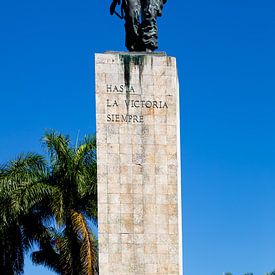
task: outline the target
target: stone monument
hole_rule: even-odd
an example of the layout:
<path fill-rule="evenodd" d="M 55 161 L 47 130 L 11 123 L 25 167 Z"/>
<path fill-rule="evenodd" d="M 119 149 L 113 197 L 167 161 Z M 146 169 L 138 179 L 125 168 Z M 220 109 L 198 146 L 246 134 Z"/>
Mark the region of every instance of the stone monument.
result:
<path fill-rule="evenodd" d="M 176 63 L 176 59 L 163 53 L 122 53 L 109 52 L 95 55 L 96 75 L 96 107 L 97 131 L 98 185 L 98 228 L 99 250 L 99 271 L 100 275 L 160 274 L 165 275 L 182 274 L 181 186 L 181 181 L 179 115 L 179 88 Z"/>

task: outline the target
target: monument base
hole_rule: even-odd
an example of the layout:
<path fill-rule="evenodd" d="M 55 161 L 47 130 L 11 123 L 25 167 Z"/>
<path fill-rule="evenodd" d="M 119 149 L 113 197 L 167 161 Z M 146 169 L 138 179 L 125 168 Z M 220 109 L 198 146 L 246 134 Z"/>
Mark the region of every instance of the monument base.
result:
<path fill-rule="evenodd" d="M 121 53 L 110 52 L 103 54 L 96 54 L 95 58 L 96 74 L 97 159 L 98 167 L 98 223 L 99 253 L 99 269 L 100 275 L 121 274 L 182 274 L 181 201 L 179 114 L 179 92 L 177 71 L 175 58 L 167 56 L 163 53 Z"/>

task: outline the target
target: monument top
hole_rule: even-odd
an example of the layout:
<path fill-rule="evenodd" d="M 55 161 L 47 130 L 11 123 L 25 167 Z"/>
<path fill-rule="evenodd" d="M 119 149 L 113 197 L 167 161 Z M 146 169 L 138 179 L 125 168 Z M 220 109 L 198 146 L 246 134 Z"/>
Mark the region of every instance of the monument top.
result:
<path fill-rule="evenodd" d="M 157 17 L 161 17 L 162 13 L 163 6 L 168 0 L 142 0 L 144 1 L 136 0 L 113 0 L 113 1 L 110 7 L 110 11 L 111 15 L 115 14 L 121 19 L 125 19 L 126 42 L 125 43 L 127 49 L 132 52 L 134 51 L 139 52 L 152 52 L 158 48 L 158 36 Z M 116 6 L 121 4 L 121 15 L 116 10 Z"/>
<path fill-rule="evenodd" d="M 138 56 L 142 55 L 146 55 L 163 56 L 167 56 L 167 53 L 165 52 L 153 52 L 139 51 L 141 52 L 135 51 L 130 52 L 118 51 L 106 51 L 103 53 L 108 54 L 112 54 L 129 55 L 138 55 Z"/>

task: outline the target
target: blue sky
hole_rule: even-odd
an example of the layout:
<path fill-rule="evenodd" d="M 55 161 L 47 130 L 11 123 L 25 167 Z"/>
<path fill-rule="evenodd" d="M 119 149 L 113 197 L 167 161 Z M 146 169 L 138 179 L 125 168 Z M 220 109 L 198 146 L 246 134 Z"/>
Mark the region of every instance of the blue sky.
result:
<path fill-rule="evenodd" d="M 177 57 L 181 89 L 181 127 L 182 143 L 184 255 L 185 275 L 220 275 L 224 271 L 231 271 L 235 275 L 250 271 L 260 275 L 275 268 L 275 66 L 275 0 L 194 0 L 174 1 L 168 0 L 163 17 L 159 20 L 160 34 L 160 50 Z M 4 162 L 25 151 L 43 152 L 39 141 L 45 129 L 55 129 L 70 134 L 74 140 L 79 129 L 81 135 L 95 132 L 94 73 L 94 53 L 109 50 L 124 50 L 124 40 L 123 21 L 108 15 L 109 1 L 33 0 L 2 0 L 0 8 L 0 114 L 1 118 L 0 139 L 0 162 Z M 45 269 L 32 267 L 28 259 L 25 274 L 30 275 L 38 274 L 42 275 L 53 274 Z"/>

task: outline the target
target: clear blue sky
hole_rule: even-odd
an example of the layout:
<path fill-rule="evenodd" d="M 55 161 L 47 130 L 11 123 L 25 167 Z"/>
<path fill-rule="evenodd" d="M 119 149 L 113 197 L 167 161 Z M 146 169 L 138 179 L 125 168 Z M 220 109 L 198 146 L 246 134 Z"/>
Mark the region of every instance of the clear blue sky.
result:
<path fill-rule="evenodd" d="M 164 17 L 159 20 L 160 34 L 160 50 L 177 57 L 181 87 L 181 126 L 182 140 L 184 255 L 185 275 L 220 275 L 224 271 L 231 271 L 235 275 L 240 275 L 247 271 L 253 271 L 255 275 L 260 275 L 275 268 L 275 0 L 181 0 L 175 1 L 169 0 L 164 10 Z M 0 139 L 0 162 L 4 162 L 24 151 L 43 152 L 39 140 L 45 129 L 53 128 L 69 134 L 75 139 L 78 131 L 82 134 L 95 132 L 94 81 L 93 53 L 108 50 L 124 50 L 124 40 L 123 21 L 108 15 L 109 1 L 33 0 L 2 0 L 0 7 L 0 114 L 1 118 Z M 32 267 L 27 260 L 26 275 L 53 274 L 46 270 Z"/>

